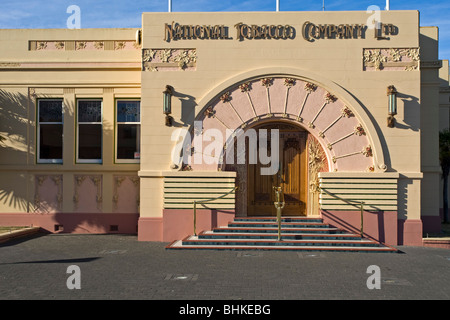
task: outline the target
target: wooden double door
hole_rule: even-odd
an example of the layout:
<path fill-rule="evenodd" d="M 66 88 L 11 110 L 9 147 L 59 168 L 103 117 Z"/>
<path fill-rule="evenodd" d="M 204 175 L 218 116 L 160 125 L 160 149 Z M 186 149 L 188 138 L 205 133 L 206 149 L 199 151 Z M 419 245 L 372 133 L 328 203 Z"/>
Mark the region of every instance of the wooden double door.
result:
<path fill-rule="evenodd" d="M 247 214 L 250 216 L 276 216 L 276 209 L 274 205 L 275 199 L 275 193 L 273 187 L 281 187 L 284 197 L 285 206 L 282 212 L 282 216 L 297 216 L 306 215 L 307 187 L 307 152 L 306 147 L 307 135 L 307 131 L 301 131 L 297 130 L 279 130 L 279 164 L 277 172 L 272 175 L 261 175 L 261 168 L 270 166 L 258 163 L 254 164 L 248 164 L 247 172 L 248 176 Z M 270 137 L 270 130 L 268 130 L 268 137 Z M 269 154 L 274 150 L 268 150 Z M 268 144 L 270 147 L 270 139 Z"/>

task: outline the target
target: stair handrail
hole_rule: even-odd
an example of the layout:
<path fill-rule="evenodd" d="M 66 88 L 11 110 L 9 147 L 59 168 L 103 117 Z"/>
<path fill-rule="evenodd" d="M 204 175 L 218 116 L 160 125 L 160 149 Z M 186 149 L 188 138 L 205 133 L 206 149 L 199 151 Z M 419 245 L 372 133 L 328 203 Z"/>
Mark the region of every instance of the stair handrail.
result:
<path fill-rule="evenodd" d="M 352 205 L 354 205 L 354 203 L 358 203 L 360 206 L 360 224 L 361 222 L 360 230 L 360 234 L 362 238 L 364 233 L 363 222 L 363 218 L 364 206 L 365 202 L 364 201 L 360 201 L 354 200 L 344 199 L 333 194 L 329 192 L 325 189 L 324 188 L 320 188 L 321 191 L 323 191 L 329 195 L 334 197 L 339 200 L 341 200 L 348 203 Z"/>
<path fill-rule="evenodd" d="M 235 191 L 239 189 L 239 188 L 240 187 L 236 186 L 228 192 L 218 197 L 205 199 L 206 200 L 194 200 L 193 202 L 193 206 L 194 224 L 194 235 L 197 236 L 196 229 L 196 219 L 197 221 L 196 214 L 196 207 L 197 203 L 203 203 L 212 201 L 220 199 L 225 197 Z"/>

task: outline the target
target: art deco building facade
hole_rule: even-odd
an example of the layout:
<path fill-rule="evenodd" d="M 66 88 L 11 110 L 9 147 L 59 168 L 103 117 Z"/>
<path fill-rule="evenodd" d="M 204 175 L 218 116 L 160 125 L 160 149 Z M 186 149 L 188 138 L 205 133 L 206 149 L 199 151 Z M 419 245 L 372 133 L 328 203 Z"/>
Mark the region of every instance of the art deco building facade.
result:
<path fill-rule="evenodd" d="M 438 131 L 449 127 L 449 90 L 448 61 L 438 60 L 438 28 L 420 27 L 418 11 L 384 11 L 375 25 L 366 12 L 150 13 L 142 14 L 142 27 L 134 29 L 96 29 L 0 30 L 0 133 L 6 138 L 0 148 L 0 225 L 34 225 L 51 232 L 98 233 L 135 233 L 141 241 L 172 241 L 193 233 L 193 201 L 217 197 L 238 186 L 235 192 L 197 207 L 196 229 L 204 230 L 225 224 L 236 217 L 275 215 L 273 186 L 282 188 L 286 204 L 282 215 L 320 217 L 331 224 L 351 230 L 359 230 L 361 202 L 364 202 L 364 234 L 389 245 L 422 245 L 422 233 L 439 231 L 441 200 Z M 265 153 L 278 152 L 277 170 L 271 174 L 260 174 L 265 165 L 261 160 L 251 163 L 224 159 L 225 152 L 234 148 L 236 154 L 261 148 L 263 132 L 271 133 Z M 229 146 L 237 132 L 247 136 L 247 144 Z M 251 143 L 253 132 L 256 138 L 255 147 Z"/>

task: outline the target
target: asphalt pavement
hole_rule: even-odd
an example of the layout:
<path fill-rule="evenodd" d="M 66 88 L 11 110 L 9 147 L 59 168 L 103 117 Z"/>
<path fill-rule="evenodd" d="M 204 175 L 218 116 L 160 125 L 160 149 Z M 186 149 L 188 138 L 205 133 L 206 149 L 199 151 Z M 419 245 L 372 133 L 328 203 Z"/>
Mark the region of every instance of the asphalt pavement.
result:
<path fill-rule="evenodd" d="M 9 241 L 0 245 L 0 300 L 130 300 L 179 301 L 178 306 L 184 306 L 184 302 L 204 301 L 255 302 L 262 301 L 349 300 L 450 300 L 450 250 L 424 247 L 398 247 L 402 253 L 312 252 L 249 251 L 165 250 L 166 243 L 137 241 L 137 237 L 132 235 L 106 235 L 38 234 L 33 236 Z M 207 311 L 202 309 L 192 309 L 193 313 Z M 189 311 L 189 305 L 185 309 L 178 312 Z"/>

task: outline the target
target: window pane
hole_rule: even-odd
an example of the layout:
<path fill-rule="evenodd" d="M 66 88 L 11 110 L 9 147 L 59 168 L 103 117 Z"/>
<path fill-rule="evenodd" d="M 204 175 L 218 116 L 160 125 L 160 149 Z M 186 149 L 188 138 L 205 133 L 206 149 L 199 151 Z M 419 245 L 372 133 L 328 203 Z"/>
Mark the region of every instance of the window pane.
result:
<path fill-rule="evenodd" d="M 102 126 L 98 124 L 82 124 L 78 126 L 79 133 L 78 134 L 78 159 L 101 159 L 102 157 L 101 151 L 102 137 Z"/>
<path fill-rule="evenodd" d="M 101 111 L 102 113 L 101 106 L 102 102 L 100 101 L 78 101 L 78 122 L 101 122 Z"/>
<path fill-rule="evenodd" d="M 139 159 L 140 143 L 140 124 L 118 124 L 117 135 L 117 159 Z"/>
<path fill-rule="evenodd" d="M 118 101 L 117 104 L 117 122 L 140 122 L 140 101 Z"/>
<path fill-rule="evenodd" d="M 39 100 L 39 122 L 62 122 L 62 101 Z"/>
<path fill-rule="evenodd" d="M 63 133 L 63 126 L 60 124 L 41 124 L 39 133 L 40 137 L 39 152 L 39 159 L 62 159 L 62 149 L 63 141 L 62 137 Z"/>

